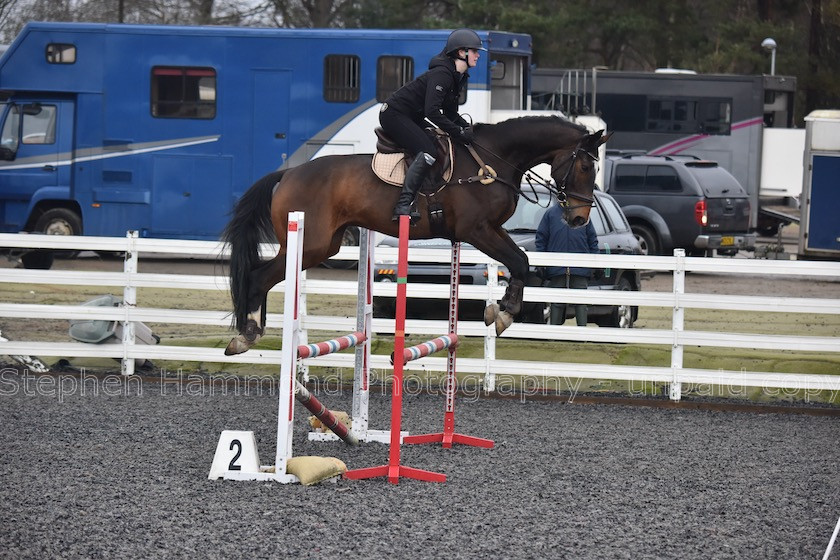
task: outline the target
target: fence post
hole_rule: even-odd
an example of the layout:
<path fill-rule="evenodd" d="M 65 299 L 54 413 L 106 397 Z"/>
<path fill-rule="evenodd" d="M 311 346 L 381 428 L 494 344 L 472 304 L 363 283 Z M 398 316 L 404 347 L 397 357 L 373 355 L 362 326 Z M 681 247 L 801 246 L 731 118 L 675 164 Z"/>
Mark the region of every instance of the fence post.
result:
<path fill-rule="evenodd" d="M 357 306 L 356 315 L 356 331 L 365 332 L 368 336 L 364 343 L 355 347 L 353 399 L 352 404 L 352 419 L 354 431 L 367 441 L 367 435 L 369 423 L 369 395 L 370 353 L 372 333 L 373 289 L 374 237 L 368 229 L 360 228 L 358 271 Z"/>
<path fill-rule="evenodd" d="M 495 391 L 495 374 L 491 371 L 491 366 L 496 357 L 496 345 L 495 324 L 491 323 L 486 329 L 484 339 L 484 356 L 485 360 L 484 383 L 484 391 L 489 393 Z M 494 290 L 498 285 L 498 264 L 494 262 L 487 264 L 487 285 L 488 291 L 486 305 L 491 305 L 495 303 L 493 294 Z"/>
<path fill-rule="evenodd" d="M 307 314 L 307 299 L 306 292 L 307 270 L 301 270 L 300 273 L 298 302 L 298 344 L 304 345 L 308 344 L 308 332 L 304 324 Z M 304 364 L 302 360 L 298 360 L 296 372 L 300 374 L 301 380 L 304 384 L 309 382 L 309 366 Z"/>
<path fill-rule="evenodd" d="M 133 284 L 134 276 L 138 270 L 138 257 L 136 243 L 138 236 L 138 231 L 127 231 L 127 248 L 124 259 L 124 269 L 126 281 L 123 294 L 123 306 L 125 318 L 122 322 L 123 330 L 122 334 L 123 356 L 121 363 L 121 373 L 128 376 L 133 375 L 135 370 L 135 359 L 127 357 L 129 348 L 135 345 L 135 332 L 134 323 L 129 320 L 129 313 L 131 309 L 136 307 L 136 288 Z"/>
<path fill-rule="evenodd" d="M 673 339 L 671 357 L 671 366 L 673 375 L 669 393 L 671 400 L 678 402 L 681 398 L 681 388 L 680 373 L 683 366 L 683 345 L 681 341 L 681 335 L 684 330 L 684 309 L 681 302 L 681 297 L 685 292 L 685 249 L 674 249 L 675 265 L 673 273 L 673 283 L 674 303 L 672 323 Z"/>

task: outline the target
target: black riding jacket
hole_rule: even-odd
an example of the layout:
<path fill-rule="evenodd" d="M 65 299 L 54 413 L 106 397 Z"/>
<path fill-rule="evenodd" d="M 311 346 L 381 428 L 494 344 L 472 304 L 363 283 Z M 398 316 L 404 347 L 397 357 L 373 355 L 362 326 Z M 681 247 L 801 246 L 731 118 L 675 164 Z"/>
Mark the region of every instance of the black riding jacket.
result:
<path fill-rule="evenodd" d="M 454 60 L 442 53 L 432 58 L 427 71 L 393 93 L 386 101 L 387 106 L 407 115 L 420 126 L 424 127 L 424 118 L 428 118 L 433 124 L 452 136 L 459 136 L 461 127 L 470 126 L 457 112 L 460 91 L 467 86 L 468 73 L 461 74 L 456 70 Z"/>

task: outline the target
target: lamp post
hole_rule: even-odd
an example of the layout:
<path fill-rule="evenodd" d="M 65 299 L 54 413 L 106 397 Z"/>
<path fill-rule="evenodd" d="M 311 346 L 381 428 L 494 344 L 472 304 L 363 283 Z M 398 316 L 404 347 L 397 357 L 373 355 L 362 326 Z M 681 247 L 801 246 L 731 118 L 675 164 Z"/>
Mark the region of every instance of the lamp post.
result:
<path fill-rule="evenodd" d="M 771 38 L 765 38 L 761 44 L 762 48 L 771 53 L 771 69 L 770 74 L 771 76 L 775 75 L 775 63 L 777 44 L 775 40 Z"/>

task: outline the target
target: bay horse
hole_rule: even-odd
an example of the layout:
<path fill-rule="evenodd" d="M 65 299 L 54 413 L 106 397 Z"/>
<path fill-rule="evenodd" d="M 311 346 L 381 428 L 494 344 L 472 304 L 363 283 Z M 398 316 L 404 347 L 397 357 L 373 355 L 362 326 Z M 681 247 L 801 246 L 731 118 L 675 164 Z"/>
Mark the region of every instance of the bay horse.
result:
<path fill-rule="evenodd" d="M 528 258 L 501 227 L 515 210 L 524 173 L 539 163 L 551 164 L 552 188 L 566 209 L 565 218 L 573 228 L 588 222 L 595 185 L 597 150 L 610 137 L 601 131 L 590 134 L 584 127 L 556 116 L 525 116 L 493 124 L 475 124 L 474 157 L 465 146 L 456 145 L 452 179 L 433 195 L 443 208 L 443 224 L 432 228 L 427 195 L 418 197 L 417 206 L 422 218 L 409 232 L 412 239 L 439 237 L 467 243 L 506 266 L 512 276 L 503 298 L 484 312 L 486 325 L 495 321 L 497 334 L 501 334 L 521 310 L 523 291 L 529 271 Z M 258 180 L 238 201 L 221 238 L 230 248 L 229 276 L 235 327 L 239 334 L 230 341 L 224 354 L 240 354 L 258 342 L 264 331 L 268 290 L 285 278 L 285 256 L 288 212 L 305 211 L 307 227 L 303 248 L 302 269 L 312 268 L 338 252 L 346 227 L 357 226 L 397 237 L 399 223 L 392 221 L 392 211 L 401 190 L 380 180 L 371 169 L 372 154 L 323 156 L 293 168 L 275 171 Z M 260 260 L 259 243 L 279 241 L 279 253 L 269 261 Z M 476 158 L 494 170 L 495 180 L 486 184 L 476 176 Z"/>

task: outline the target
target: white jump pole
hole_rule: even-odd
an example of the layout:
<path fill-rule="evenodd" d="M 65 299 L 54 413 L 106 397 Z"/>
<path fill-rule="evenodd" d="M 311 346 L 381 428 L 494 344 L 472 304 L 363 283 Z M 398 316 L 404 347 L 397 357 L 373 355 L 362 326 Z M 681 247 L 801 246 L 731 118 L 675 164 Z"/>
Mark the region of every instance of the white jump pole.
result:
<path fill-rule="evenodd" d="M 840 519 L 839 517 L 824 555 L 822 560 L 828 560 L 831 554 L 834 545 L 840 531 Z"/>

